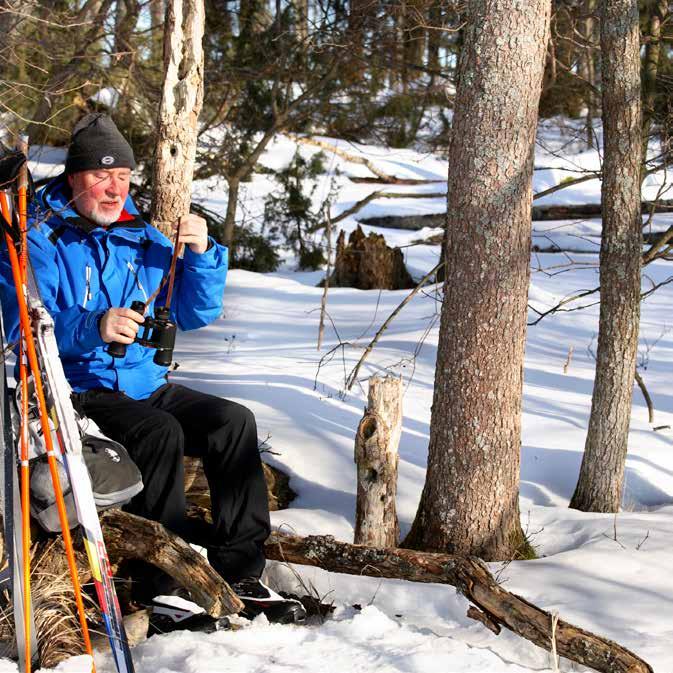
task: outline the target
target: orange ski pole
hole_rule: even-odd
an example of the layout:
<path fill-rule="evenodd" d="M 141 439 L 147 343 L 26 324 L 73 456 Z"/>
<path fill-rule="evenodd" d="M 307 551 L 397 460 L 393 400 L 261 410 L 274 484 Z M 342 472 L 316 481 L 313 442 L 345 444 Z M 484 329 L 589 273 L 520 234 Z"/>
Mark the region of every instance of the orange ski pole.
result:
<path fill-rule="evenodd" d="M 20 430 L 20 491 L 22 528 L 21 532 L 23 569 L 23 604 L 24 618 L 25 652 L 24 657 L 26 673 L 31 673 L 32 662 L 31 641 L 31 621 L 30 616 L 31 594 L 30 571 L 30 527 L 29 496 L 28 437 L 28 385 L 27 364 L 23 339 L 20 339 L 19 350 L 19 364 L 22 404 Z M 11 212 L 6 194 L 2 193 L 0 204 L 2 214 L 7 222 L 11 221 Z"/>
<path fill-rule="evenodd" d="M 21 432 L 20 455 L 20 482 L 22 517 L 22 541 L 24 572 L 23 570 L 24 588 L 23 594 L 24 604 L 25 662 L 26 673 L 31 673 L 31 617 L 30 613 L 31 597 L 30 562 L 30 547 L 31 543 L 30 526 L 30 479 L 28 453 L 29 448 L 28 429 L 28 366 L 25 355 L 25 343 L 20 339 L 19 353 L 20 361 L 20 378 L 22 394 Z M 18 199 L 18 211 L 22 237 L 21 256 L 21 275 L 25 284 L 27 261 L 27 253 L 25 237 L 26 233 L 25 228 L 27 221 L 27 172 L 25 168 L 19 172 Z"/>
<path fill-rule="evenodd" d="M 33 375 L 41 425 L 46 446 L 46 452 L 56 500 L 57 509 L 61 526 L 69 569 L 73 586 L 79 619 L 86 650 L 89 655 L 93 656 L 81 591 L 73 549 L 68 520 L 57 468 L 56 453 L 53 443 L 44 392 L 34 339 L 32 332 L 25 293 L 25 283 L 21 273 L 21 266 L 14 243 L 8 233 L 5 233 L 19 310 L 20 327 L 26 342 L 26 351 L 31 371 Z M 24 210 L 24 218 L 20 223 L 20 227 L 23 232 L 25 249 L 25 237 L 26 223 Z M 96 670 L 92 663 L 92 670 Z"/>

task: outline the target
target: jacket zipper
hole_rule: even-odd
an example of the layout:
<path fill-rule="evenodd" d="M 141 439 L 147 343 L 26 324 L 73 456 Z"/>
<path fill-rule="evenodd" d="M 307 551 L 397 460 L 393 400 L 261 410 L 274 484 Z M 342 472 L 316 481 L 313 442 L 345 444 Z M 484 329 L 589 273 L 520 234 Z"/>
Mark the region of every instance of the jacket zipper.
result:
<path fill-rule="evenodd" d="M 130 261 L 128 261 L 127 264 L 128 267 L 132 273 L 135 279 L 135 282 L 139 290 L 142 292 L 146 304 L 148 296 L 143 286 L 135 269 Z"/>
<path fill-rule="evenodd" d="M 86 267 L 86 283 L 84 296 L 82 306 L 84 308 L 86 308 L 88 302 L 91 298 L 91 268 L 88 264 Z"/>

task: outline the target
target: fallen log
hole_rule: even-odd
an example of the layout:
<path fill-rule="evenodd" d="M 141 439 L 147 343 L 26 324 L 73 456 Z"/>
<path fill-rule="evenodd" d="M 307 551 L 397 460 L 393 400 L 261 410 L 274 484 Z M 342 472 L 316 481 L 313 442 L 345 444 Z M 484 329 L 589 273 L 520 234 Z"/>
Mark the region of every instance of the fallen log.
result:
<path fill-rule="evenodd" d="M 169 532 L 160 524 L 117 509 L 113 509 L 102 513 L 100 517 L 108 554 L 112 563 L 116 564 L 123 560 L 141 560 L 154 566 L 175 578 L 181 586 L 189 590 L 195 602 L 211 616 L 216 617 L 239 612 L 243 605 L 220 575 L 210 566 L 204 558 L 182 539 Z"/>
<path fill-rule="evenodd" d="M 377 167 L 374 163 L 365 157 L 347 152 L 331 143 L 308 136 L 301 136 L 290 133 L 285 134 L 299 144 L 311 145 L 330 152 L 349 162 L 365 166 L 377 177 L 373 178 L 369 177 L 363 178 L 353 177 L 349 178 L 354 182 L 359 182 L 404 185 L 417 185 L 446 182 L 445 178 L 429 179 L 401 178 L 386 173 Z"/>
<path fill-rule="evenodd" d="M 498 585 L 484 563 L 477 558 L 422 552 L 406 549 L 381 549 L 339 542 L 329 536 L 311 536 L 304 538 L 273 532 L 265 546 L 267 558 L 278 561 L 318 567 L 333 572 L 387 578 L 403 579 L 418 582 L 447 584 L 453 586 L 474 605 L 467 614 L 497 633 L 502 626 L 548 651 L 552 649 L 552 615 Z M 561 656 L 604 673 L 653 673 L 653 669 L 639 657 L 620 645 L 559 619 L 554 629 L 556 653 Z"/>

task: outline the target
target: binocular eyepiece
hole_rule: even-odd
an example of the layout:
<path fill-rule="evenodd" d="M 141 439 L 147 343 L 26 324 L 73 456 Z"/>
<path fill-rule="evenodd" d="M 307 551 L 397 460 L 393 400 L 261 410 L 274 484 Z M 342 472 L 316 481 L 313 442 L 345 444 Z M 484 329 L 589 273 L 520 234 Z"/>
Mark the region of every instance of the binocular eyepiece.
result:
<path fill-rule="evenodd" d="M 157 365 L 169 366 L 172 361 L 176 335 L 176 325 L 169 318 L 169 309 L 165 307 L 156 307 L 154 317 L 146 316 L 134 341 L 142 346 L 157 349 L 153 360 Z M 114 342 L 109 345 L 107 351 L 111 356 L 119 358 L 126 355 L 127 345 L 118 342 Z M 129 308 L 143 315 L 146 307 L 142 301 L 134 301 Z"/>

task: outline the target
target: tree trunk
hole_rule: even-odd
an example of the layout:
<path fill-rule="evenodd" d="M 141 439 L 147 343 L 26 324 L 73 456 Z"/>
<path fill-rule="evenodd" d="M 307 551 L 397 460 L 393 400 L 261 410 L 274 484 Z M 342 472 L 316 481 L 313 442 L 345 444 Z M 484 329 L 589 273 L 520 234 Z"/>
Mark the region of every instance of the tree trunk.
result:
<path fill-rule="evenodd" d="M 369 380 L 368 406 L 357 430 L 355 442 L 355 461 L 357 465 L 357 492 L 354 542 L 382 548 L 396 547 L 399 539 L 399 529 L 396 511 L 398 449 L 402 426 L 402 382 L 399 377 L 387 376 L 372 376 Z"/>
<path fill-rule="evenodd" d="M 638 0 L 603 0 L 601 7 L 601 36 L 603 92 L 604 157 L 602 190 L 603 224 L 600 257 L 600 289 L 601 297 L 596 372 L 588 431 L 579 479 L 570 506 L 584 511 L 615 512 L 619 510 L 623 485 L 637 349 L 640 302 L 641 228 L 640 203 L 641 125 L 639 34 Z"/>
<path fill-rule="evenodd" d="M 549 30 L 550 0 L 506 2 L 470 2 L 461 57 L 451 146 L 445 257 L 448 271 L 444 287 L 426 480 L 417 515 L 404 547 L 474 555 L 490 560 L 510 559 L 527 552 L 518 506 L 523 361 L 527 311 L 530 249 L 533 157 L 538 105 Z"/>
<path fill-rule="evenodd" d="M 441 28 L 443 24 L 442 11 L 444 5 L 437 0 L 430 0 L 427 12 L 428 29 L 427 66 L 431 72 L 438 72 L 440 69 L 440 50 L 442 33 Z"/>
<path fill-rule="evenodd" d="M 594 50 L 591 44 L 587 44 L 579 53 L 579 75 L 588 83 L 585 88 L 584 101 L 587 109 L 586 118 L 586 137 L 587 147 L 594 148 L 594 135 L 593 122 L 596 110 L 595 97 L 591 86 L 595 84 L 595 73 Z M 596 0 L 585 0 L 582 10 L 586 15 L 580 22 L 579 30 L 586 43 L 593 43 L 595 35 L 595 22 L 593 14 L 595 10 Z"/>
<path fill-rule="evenodd" d="M 227 247 L 231 248 L 234 242 L 234 231 L 240 181 L 238 178 L 227 179 L 228 187 L 227 207 L 223 229 L 223 242 Z"/>
<path fill-rule="evenodd" d="M 309 25 L 308 21 L 309 9 L 309 5 L 308 0 L 295 0 L 294 5 L 296 14 L 295 21 L 295 28 L 298 41 L 302 44 L 307 44 L 309 33 Z"/>
<path fill-rule="evenodd" d="M 162 59 L 163 45 L 163 26 L 165 18 L 165 0 L 150 0 L 149 5 L 152 31 L 151 36 L 151 53 L 152 61 L 156 63 L 161 63 Z"/>
<path fill-rule="evenodd" d="M 645 4 L 645 11 L 647 18 L 647 41 L 643 66 L 643 107 L 642 112 L 643 116 L 642 127 L 643 142 L 642 157 L 644 164 L 651 129 L 656 112 L 657 92 L 657 82 L 662 49 L 662 25 L 668 16 L 669 12 L 669 4 L 667 0 L 649 0 Z"/>
<path fill-rule="evenodd" d="M 166 18 L 164 50 L 164 69 L 165 75 L 162 96 L 158 118 L 157 143 L 154 159 L 151 222 L 165 234 L 171 236 L 171 223 L 188 213 L 190 208 L 192 177 L 196 153 L 197 123 L 203 100 L 203 75 L 204 59 L 202 43 L 205 16 L 203 0 L 170 0 Z"/>

